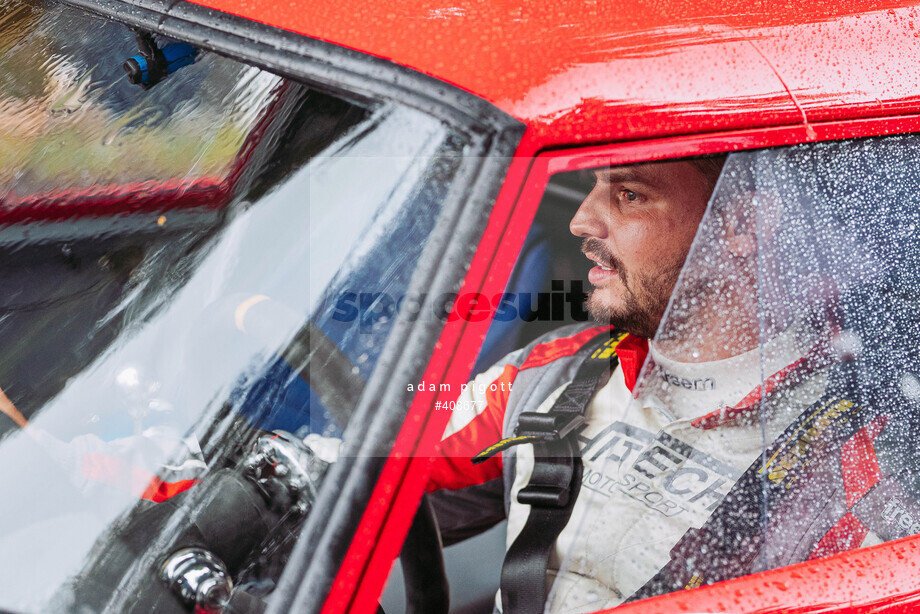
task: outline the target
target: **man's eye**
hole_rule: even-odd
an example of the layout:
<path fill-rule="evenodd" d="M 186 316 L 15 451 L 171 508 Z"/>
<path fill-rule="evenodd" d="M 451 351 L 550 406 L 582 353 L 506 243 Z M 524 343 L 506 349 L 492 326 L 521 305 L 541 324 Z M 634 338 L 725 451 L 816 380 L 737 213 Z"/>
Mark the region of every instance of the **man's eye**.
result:
<path fill-rule="evenodd" d="M 625 200 L 630 201 L 635 201 L 639 199 L 639 195 L 631 190 L 625 189 L 621 191 L 621 195 Z"/>

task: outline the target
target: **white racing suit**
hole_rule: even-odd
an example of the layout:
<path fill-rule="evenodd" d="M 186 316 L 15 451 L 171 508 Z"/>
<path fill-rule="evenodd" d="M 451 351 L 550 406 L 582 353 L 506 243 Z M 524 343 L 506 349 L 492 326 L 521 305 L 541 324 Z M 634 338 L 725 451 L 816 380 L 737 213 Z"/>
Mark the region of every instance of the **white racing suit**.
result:
<path fill-rule="evenodd" d="M 880 491 L 876 502 L 858 514 L 858 501 L 884 478 L 873 448 L 885 420 L 848 420 L 854 403 L 839 399 L 815 404 L 825 393 L 828 371 L 814 341 L 786 331 L 755 350 L 728 359 L 705 363 L 677 363 L 653 351 L 640 388 L 632 391 L 648 350 L 645 340 L 627 336 L 616 349 L 620 364 L 589 404 L 577 436 L 584 468 L 581 488 L 570 519 L 550 555 L 547 612 L 587 612 L 618 605 L 630 598 L 696 586 L 755 570 L 823 556 L 916 532 L 901 519 L 920 518 L 916 504 Z M 471 465 L 470 458 L 491 444 L 513 435 L 518 416 L 524 411 L 547 412 L 581 365 L 574 353 L 608 327 L 587 328 L 583 324 L 558 330 L 511 354 L 477 378 L 461 392 L 445 433 L 428 488 L 447 544 L 473 534 L 507 517 L 509 547 L 525 524 L 530 507 L 517 502 L 516 493 L 527 484 L 534 464 L 533 445 L 515 446 L 479 465 Z M 803 490 L 783 515 L 798 518 L 800 535 L 792 539 L 765 538 L 756 558 L 740 572 L 731 569 L 731 535 L 716 536 L 710 547 L 728 552 L 723 568 L 710 561 L 706 574 L 690 573 L 676 584 L 636 593 L 668 564 L 681 538 L 704 525 L 738 480 L 779 436 L 788 439 L 768 462 L 769 483 L 788 489 L 802 470 L 809 443 L 840 422 L 856 426 L 836 446 L 835 469 L 819 477 L 826 493 Z M 814 518 L 814 498 L 832 502 L 831 510 Z M 820 410 L 801 426 L 793 423 L 814 405 Z M 769 411 L 759 411 L 762 391 L 770 396 Z M 786 436 L 787 427 L 802 435 L 802 441 Z"/>

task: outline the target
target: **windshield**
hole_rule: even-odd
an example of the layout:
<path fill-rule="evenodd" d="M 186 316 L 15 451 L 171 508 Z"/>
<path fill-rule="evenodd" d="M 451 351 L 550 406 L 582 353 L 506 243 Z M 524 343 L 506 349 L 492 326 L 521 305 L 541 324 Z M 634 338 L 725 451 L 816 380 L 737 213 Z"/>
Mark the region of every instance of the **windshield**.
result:
<path fill-rule="evenodd" d="M 15 611 L 150 611 L 151 603 L 168 597 L 138 590 L 138 578 L 166 565 L 164 557 L 189 544 L 217 556 L 234 584 L 261 598 L 271 593 L 326 469 L 352 432 L 349 419 L 397 320 L 384 298 L 405 295 L 461 159 L 465 139 L 430 117 L 390 104 L 354 104 L 238 62 L 131 29 L 57 5 L 3 1 L 0 25 L 0 272 L 0 486 L 7 494 L 0 502 L 0 609 Z M 147 88 L 129 81 L 122 64 L 142 51 L 145 41 L 167 56 L 179 49 L 190 60 Z M 216 501 L 236 501 L 220 514 L 211 509 Z M 376 292 L 350 296 L 348 288 L 373 288 Z M 228 516 L 246 526 L 229 533 Z"/>

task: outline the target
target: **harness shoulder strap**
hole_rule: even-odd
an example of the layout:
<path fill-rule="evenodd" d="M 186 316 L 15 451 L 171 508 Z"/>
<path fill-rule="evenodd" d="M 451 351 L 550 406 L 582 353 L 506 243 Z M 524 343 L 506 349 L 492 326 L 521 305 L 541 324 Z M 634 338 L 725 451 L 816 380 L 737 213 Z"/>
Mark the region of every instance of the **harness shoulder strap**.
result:
<path fill-rule="evenodd" d="M 579 350 L 582 362 L 574 378 L 547 413 L 524 412 L 520 415 L 514 436 L 498 442 L 474 457 L 473 462 L 478 463 L 501 451 L 517 445 L 531 443 L 534 447 L 534 468 L 528 484 L 518 492 L 517 501 L 531 508 L 524 526 L 506 553 L 501 576 L 501 591 L 504 614 L 533 614 L 543 611 L 547 592 L 546 582 L 548 558 L 559 535 L 568 522 L 581 486 L 582 468 L 576 436 L 579 427 L 585 423 L 585 412 L 596 391 L 604 385 L 617 365 L 616 346 L 627 336 L 611 330 L 598 335 Z"/>

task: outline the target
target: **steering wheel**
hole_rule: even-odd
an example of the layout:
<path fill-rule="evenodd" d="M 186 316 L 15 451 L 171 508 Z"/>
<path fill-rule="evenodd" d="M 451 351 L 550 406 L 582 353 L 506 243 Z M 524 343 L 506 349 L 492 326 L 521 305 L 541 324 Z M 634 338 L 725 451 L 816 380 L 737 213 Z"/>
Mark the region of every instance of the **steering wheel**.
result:
<path fill-rule="evenodd" d="M 347 424 L 362 392 L 365 383 L 348 357 L 310 320 L 298 333 L 281 355 L 284 359 L 314 391 L 339 424 Z M 435 516 L 424 494 L 400 554 L 404 574 L 407 614 L 447 614 L 449 609 L 449 588 L 443 557 L 443 546 Z"/>
<path fill-rule="evenodd" d="M 347 423 L 364 386 L 364 382 L 355 372 L 348 357 L 312 323 L 308 322 L 282 355 L 287 363 L 299 371 L 300 377 L 312 387 L 326 407 L 341 424 Z M 400 554 L 404 577 L 406 600 L 406 614 L 449 614 L 449 588 L 443 557 L 442 541 L 435 516 L 427 498 L 423 495 Z"/>

